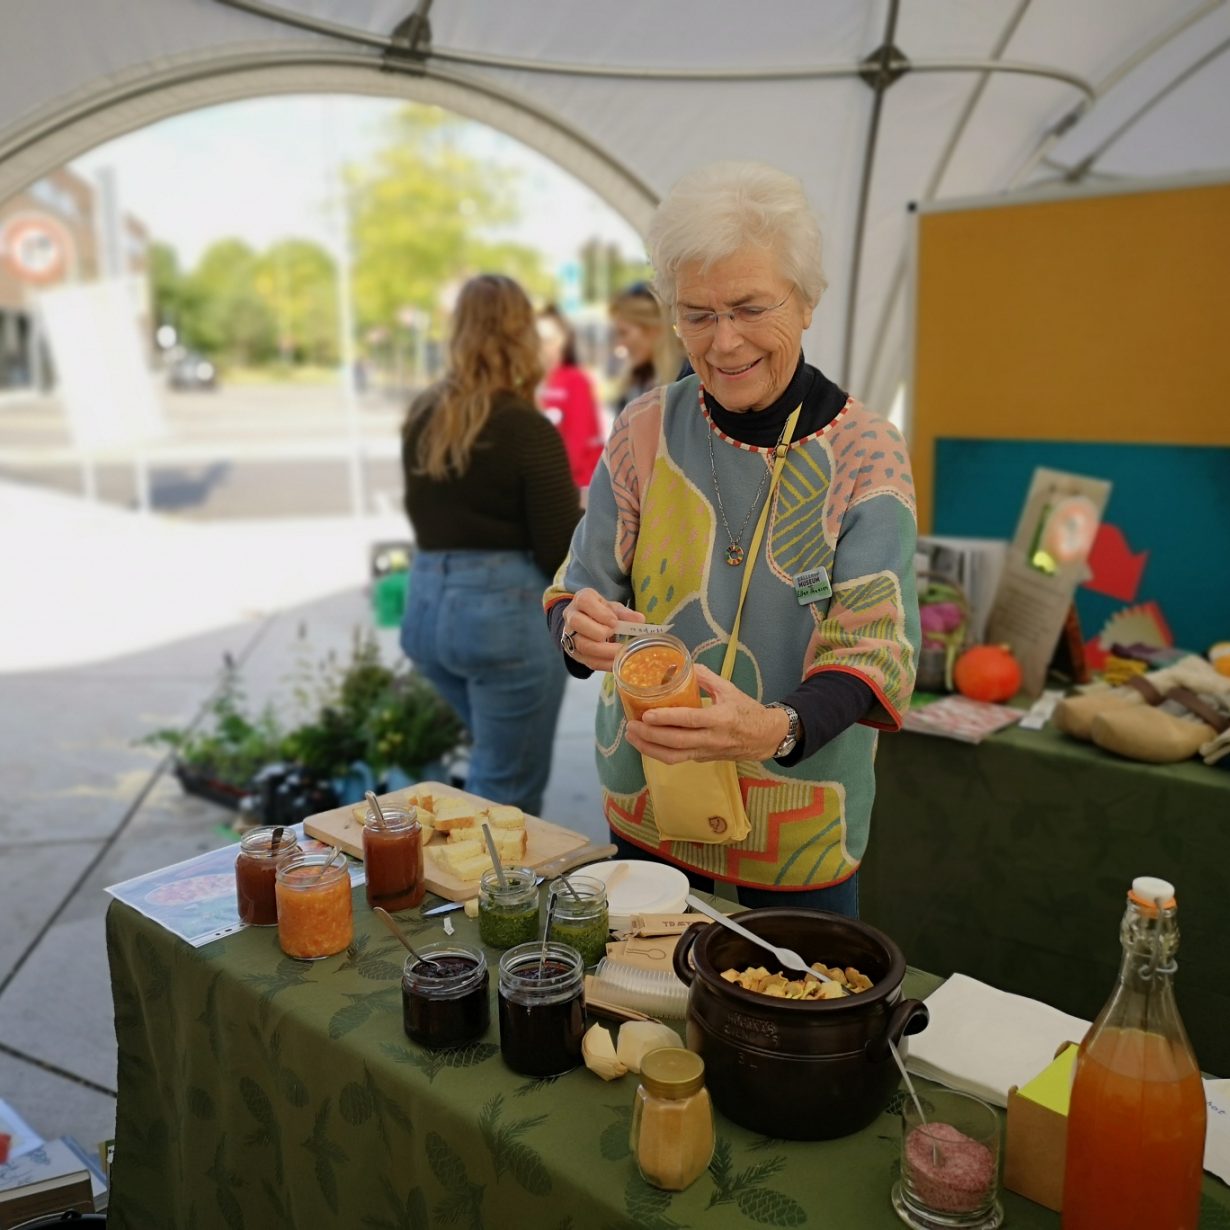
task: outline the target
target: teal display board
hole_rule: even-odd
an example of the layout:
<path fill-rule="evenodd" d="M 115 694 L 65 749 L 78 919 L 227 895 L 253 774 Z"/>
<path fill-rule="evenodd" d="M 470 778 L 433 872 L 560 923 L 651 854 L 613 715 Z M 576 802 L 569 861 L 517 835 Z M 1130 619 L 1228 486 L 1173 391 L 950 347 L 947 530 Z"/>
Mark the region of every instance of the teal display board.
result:
<path fill-rule="evenodd" d="M 1130 606 L 1154 601 L 1160 607 L 1177 645 L 1203 654 L 1215 641 L 1230 640 L 1230 447 L 942 438 L 935 445 L 934 530 L 936 534 L 1012 539 L 1034 469 L 1040 465 L 1112 482 L 1113 488 L 1103 524 L 1120 530 L 1131 554 L 1147 553 L 1146 561 L 1121 569 L 1119 576 L 1140 574 L 1131 597 L 1121 586 L 1116 598 L 1084 587 L 1078 590 L 1077 607 L 1085 640 L 1095 638 L 1112 615 Z"/>

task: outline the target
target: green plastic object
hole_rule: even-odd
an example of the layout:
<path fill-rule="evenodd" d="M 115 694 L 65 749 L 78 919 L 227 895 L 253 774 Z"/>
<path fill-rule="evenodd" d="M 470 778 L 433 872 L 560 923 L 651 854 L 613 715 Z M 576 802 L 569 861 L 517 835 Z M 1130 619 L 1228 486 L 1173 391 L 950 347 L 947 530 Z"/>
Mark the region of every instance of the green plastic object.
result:
<path fill-rule="evenodd" d="M 407 571 L 399 570 L 387 574 L 375 580 L 372 589 L 373 615 L 377 626 L 383 628 L 399 627 L 402 621 L 406 605 L 409 575 Z"/>

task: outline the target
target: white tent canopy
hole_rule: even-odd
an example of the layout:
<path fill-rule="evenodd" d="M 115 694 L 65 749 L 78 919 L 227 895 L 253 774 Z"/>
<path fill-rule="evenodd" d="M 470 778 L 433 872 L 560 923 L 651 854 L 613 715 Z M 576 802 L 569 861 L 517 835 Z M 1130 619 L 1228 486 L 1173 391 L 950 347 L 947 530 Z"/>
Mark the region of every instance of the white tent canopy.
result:
<path fill-rule="evenodd" d="M 658 198 L 685 169 L 717 158 L 756 158 L 801 177 L 825 227 L 829 288 L 808 339 L 808 356 L 870 403 L 886 409 L 901 376 L 904 350 L 907 212 L 910 202 L 1037 190 L 1039 184 L 1205 175 L 1230 168 L 1230 5 L 1224 0 L 772 0 L 619 0 L 256 0 L 7 0 L 0 21 L 0 199 L 102 141 L 175 113 L 222 101 L 273 93 L 338 92 L 391 95 L 438 104 L 490 124 L 532 145 L 587 182 L 641 230 Z"/>

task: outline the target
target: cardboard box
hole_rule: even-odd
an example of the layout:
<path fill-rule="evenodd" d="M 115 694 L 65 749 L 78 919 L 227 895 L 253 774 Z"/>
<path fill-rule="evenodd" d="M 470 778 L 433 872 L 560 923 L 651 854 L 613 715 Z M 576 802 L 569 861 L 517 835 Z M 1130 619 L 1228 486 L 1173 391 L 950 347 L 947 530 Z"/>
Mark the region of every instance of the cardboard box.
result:
<path fill-rule="evenodd" d="M 1066 1041 L 1059 1049 L 1054 1060 L 1044 1071 L 1021 1087 L 1011 1086 L 1008 1094 L 1003 1183 L 1005 1187 L 1056 1212 L 1061 1211 L 1064 1179 L 1068 1105 L 1078 1044 Z"/>

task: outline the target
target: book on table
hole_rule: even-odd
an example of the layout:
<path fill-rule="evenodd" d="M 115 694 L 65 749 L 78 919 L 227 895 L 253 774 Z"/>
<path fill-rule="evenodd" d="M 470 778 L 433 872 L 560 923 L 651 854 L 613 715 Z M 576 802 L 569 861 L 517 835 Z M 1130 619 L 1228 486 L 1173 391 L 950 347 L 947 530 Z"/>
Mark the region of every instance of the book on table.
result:
<path fill-rule="evenodd" d="M 0 1167 L 0 1230 L 9 1230 L 35 1217 L 67 1211 L 92 1212 L 107 1207 L 107 1181 L 98 1162 L 72 1136 L 64 1136 L 44 1143 Z"/>
<path fill-rule="evenodd" d="M 0 1190 L 0 1230 L 10 1230 L 34 1218 L 72 1211 L 88 1213 L 95 1209 L 89 1170 L 82 1169 L 38 1180 L 16 1187 Z"/>

